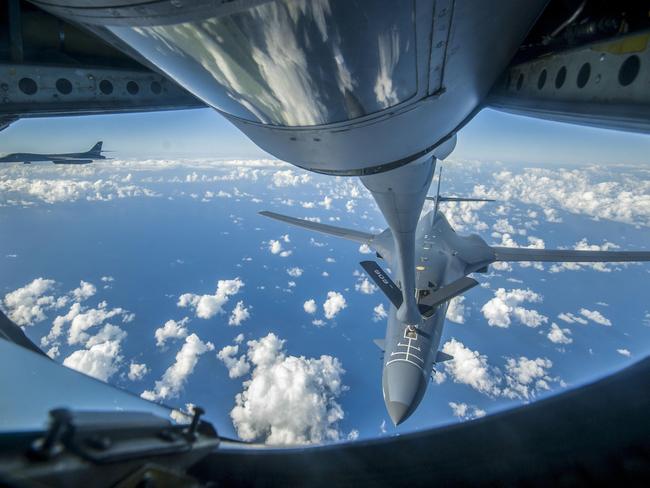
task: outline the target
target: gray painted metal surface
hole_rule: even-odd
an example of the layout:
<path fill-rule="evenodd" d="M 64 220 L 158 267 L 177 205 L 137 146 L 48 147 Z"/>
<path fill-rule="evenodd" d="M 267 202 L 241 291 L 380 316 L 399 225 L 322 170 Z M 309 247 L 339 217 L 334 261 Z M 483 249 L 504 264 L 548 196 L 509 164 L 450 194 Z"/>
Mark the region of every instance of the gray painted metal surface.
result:
<path fill-rule="evenodd" d="M 202 103 L 163 76 L 153 72 L 89 67 L 46 65 L 0 63 L 0 116 L 25 117 L 38 117 L 64 115 L 85 115 L 105 113 L 122 113 L 205 107 Z"/>
<path fill-rule="evenodd" d="M 648 87 L 650 80 L 650 32 L 640 32 L 605 42 L 598 42 L 575 49 L 556 53 L 513 66 L 503 75 L 486 100 L 486 106 L 517 114 L 598 127 L 613 128 L 637 132 L 650 132 L 650 91 Z"/>
<path fill-rule="evenodd" d="M 261 148 L 285 161 L 313 171 L 336 174 L 368 173 L 397 161 L 410 162 L 413 156 L 444 141 L 474 115 L 495 81 L 504 70 L 548 0 L 521 1 L 513 0 L 481 4 L 470 0 L 389 2 L 375 21 L 359 20 L 362 29 L 349 29 L 346 3 L 313 2 L 313 7 L 301 9 L 298 18 L 286 14 L 287 2 L 217 2 L 201 0 L 170 10 L 168 2 L 150 1 L 139 9 L 141 2 L 123 1 L 109 9 L 77 4 L 76 0 L 33 2 L 62 17 L 92 26 L 92 30 L 113 45 L 140 56 L 205 103 L 216 108 Z M 280 112 L 290 105 L 292 113 L 272 116 L 287 123 L 265 123 L 237 115 L 261 104 Z M 344 97 L 348 113 L 345 118 L 329 118 L 330 91 Z M 366 110 L 362 98 L 374 94 L 383 110 Z M 354 33 L 353 40 L 359 31 L 370 37 L 362 42 L 340 42 L 344 33 Z M 372 9 L 376 2 L 360 1 L 356 10 Z M 318 83 L 321 71 L 334 73 L 327 83 Z M 362 61 L 379 56 L 384 61 L 368 67 Z M 408 12 L 409 29 L 396 20 Z M 395 19 L 395 29 L 377 27 Z M 407 52 L 416 55 L 406 68 Z M 280 44 L 284 47 L 278 53 L 271 48 Z M 285 50 L 288 45 L 292 49 L 290 57 Z M 280 57 L 289 61 L 278 65 Z M 310 43 L 303 42 L 308 33 Z"/>

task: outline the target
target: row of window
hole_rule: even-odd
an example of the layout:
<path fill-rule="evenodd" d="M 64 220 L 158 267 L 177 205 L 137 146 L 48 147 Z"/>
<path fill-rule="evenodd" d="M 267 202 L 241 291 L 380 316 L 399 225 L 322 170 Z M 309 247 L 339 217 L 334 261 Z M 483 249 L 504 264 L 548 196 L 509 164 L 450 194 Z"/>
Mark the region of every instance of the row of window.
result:
<path fill-rule="evenodd" d="M 33 95 L 37 93 L 38 89 L 38 85 L 34 79 L 28 77 L 24 77 L 19 80 L 18 86 L 21 92 L 27 95 Z M 72 83 L 67 78 L 59 78 L 55 84 L 56 90 L 63 95 L 67 95 L 71 93 L 73 89 Z M 114 86 L 111 81 L 105 79 L 100 81 L 99 86 L 99 90 L 102 94 L 107 95 L 113 94 Z M 126 89 L 129 94 L 134 95 L 140 93 L 140 85 L 135 81 L 131 80 L 126 83 Z M 162 86 L 160 82 L 156 81 L 152 81 L 149 87 L 151 92 L 157 95 L 162 93 Z"/>
<path fill-rule="evenodd" d="M 618 74 L 618 81 L 621 86 L 629 86 L 637 79 L 641 66 L 641 59 L 636 55 L 631 55 L 624 60 L 619 69 Z M 585 62 L 578 71 L 576 78 L 576 85 L 579 89 L 585 87 L 591 78 L 591 63 Z M 560 89 L 564 86 L 567 76 L 567 68 L 562 65 L 555 75 L 554 83 L 555 89 Z M 537 84 L 538 91 L 545 87 L 548 80 L 548 74 L 547 69 L 543 69 L 538 75 Z M 516 82 L 516 90 L 519 91 L 523 86 L 525 77 L 523 73 L 520 73 Z M 513 80 L 509 79 L 508 86 L 511 86 Z"/>

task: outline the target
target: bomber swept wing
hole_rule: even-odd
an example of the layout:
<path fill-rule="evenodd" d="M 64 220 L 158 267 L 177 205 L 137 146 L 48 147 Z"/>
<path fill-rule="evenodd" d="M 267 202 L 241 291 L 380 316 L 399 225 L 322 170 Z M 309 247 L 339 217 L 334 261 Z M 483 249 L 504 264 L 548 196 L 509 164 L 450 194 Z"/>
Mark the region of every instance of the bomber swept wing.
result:
<path fill-rule="evenodd" d="M 369 244 L 377 235 L 355 230 L 339 227 L 287 216 L 273 212 L 267 211 L 262 211 L 258 214 L 283 222 L 310 230 L 357 242 L 364 244 Z"/>
<path fill-rule="evenodd" d="M 52 162 L 55 164 L 78 165 L 87 164 L 93 163 L 93 160 L 89 159 L 71 159 L 66 158 L 64 159 L 52 159 Z"/>
<path fill-rule="evenodd" d="M 426 196 L 426 200 L 432 201 L 447 202 L 494 202 L 494 199 L 479 198 L 467 197 L 461 197 L 439 196 L 434 197 L 432 196 Z"/>
<path fill-rule="evenodd" d="M 629 262 L 650 261 L 650 252 L 642 251 L 602 251 L 580 250 L 565 250 L 559 249 L 555 250 L 522 248 L 513 248 L 493 246 L 491 248 L 494 252 L 495 257 L 494 261 L 527 261 L 550 262 Z"/>
<path fill-rule="evenodd" d="M 650 261 L 650 251 L 616 251 L 580 250 L 517 248 L 494 246 L 490 246 L 490 250 L 495 254 L 492 262 L 519 262 L 523 261 L 538 262 L 633 262 Z M 440 195 L 440 184 L 442 180 L 442 166 L 439 172 L 437 191 L 436 196 L 427 196 L 426 199 L 434 202 L 434 220 L 438 212 L 438 206 L 440 202 L 492 202 L 496 200 L 483 198 L 449 197 Z"/>

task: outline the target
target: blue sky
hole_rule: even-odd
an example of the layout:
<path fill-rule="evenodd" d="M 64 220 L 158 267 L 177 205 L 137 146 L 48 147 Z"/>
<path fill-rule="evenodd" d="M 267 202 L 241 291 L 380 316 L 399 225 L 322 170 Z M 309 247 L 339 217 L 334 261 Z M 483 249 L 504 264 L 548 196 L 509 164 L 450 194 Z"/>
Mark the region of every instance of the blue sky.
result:
<path fill-rule="evenodd" d="M 68 152 L 89 148 L 98 140 L 105 140 L 105 149 L 117 151 L 113 156 L 143 158 L 182 157 L 252 158 L 261 157 L 264 153 L 220 115 L 210 109 L 191 110 L 153 113 L 22 120 L 0 133 L 0 152 Z M 484 110 L 460 132 L 458 146 L 454 156 L 459 158 L 492 161 L 540 163 L 644 163 L 650 151 L 650 136 L 583 127 L 516 116 L 491 110 Z"/>
<path fill-rule="evenodd" d="M 320 441 L 401 433 L 454 422 L 518 405 L 596 378 L 647 355 L 650 338 L 650 314 L 643 285 L 649 278 L 649 265 L 553 267 L 512 267 L 477 276 L 482 285 L 468 293 L 447 323 L 443 340 L 459 359 L 441 368 L 440 383 L 432 382 L 417 413 L 397 429 L 391 426 L 381 396 L 381 358 L 372 340 L 383 336 L 385 323 L 374 319 L 374 307 L 388 304 L 378 291 L 362 293 L 359 261 L 368 258 L 352 243 L 312 234 L 263 219 L 256 212 L 265 209 L 375 232 L 386 227 L 369 195 L 355 179 L 318 176 L 275 162 L 218 163 L 167 158 L 161 161 L 113 161 L 81 167 L 7 165 L 0 169 L 0 223 L 6 231 L 0 240 L 0 298 L 5 309 L 26 321 L 25 332 L 38 344 L 52 332 L 58 317 L 71 317 L 45 349 L 59 343 L 56 359 L 88 372 L 105 375 L 110 382 L 135 393 L 154 392 L 157 399 L 179 407 L 191 402 L 205 407 L 220 433 L 269 441 Z M 471 161 L 455 154 L 446 165 L 443 191 L 460 195 L 486 194 L 499 200 L 494 204 L 447 204 L 446 214 L 459 233 L 476 232 L 491 244 L 528 245 L 542 239 L 546 248 L 595 246 L 599 248 L 650 249 L 650 169 L 646 163 L 621 165 L 501 163 Z M 181 333 L 158 347 L 154 333 L 172 319 Z M 330 292 L 342 295 L 346 303 L 329 320 L 322 310 Z M 239 325 L 229 324 L 239 301 L 249 314 Z M 24 290 L 41 277 L 44 291 L 31 295 Z M 94 293 L 73 292 L 82 280 L 95 286 Z M 36 306 L 42 317 L 17 310 L 20 303 Z M 145 374 L 129 376 L 131 364 L 146 365 Z M 293 386 L 301 400 L 293 404 L 286 399 Z M 251 388 L 265 383 L 270 389 L 260 396 Z M 303 304 L 314 299 L 316 313 L 307 313 Z M 175 386 L 171 394 L 157 388 L 157 383 Z M 282 408 L 262 409 L 276 397 Z M 244 393 L 251 401 L 245 408 L 236 398 Z M 85 319 L 74 322 L 75 308 Z M 228 365 L 225 356 L 242 363 Z M 288 272 L 299 267 L 300 277 Z"/>

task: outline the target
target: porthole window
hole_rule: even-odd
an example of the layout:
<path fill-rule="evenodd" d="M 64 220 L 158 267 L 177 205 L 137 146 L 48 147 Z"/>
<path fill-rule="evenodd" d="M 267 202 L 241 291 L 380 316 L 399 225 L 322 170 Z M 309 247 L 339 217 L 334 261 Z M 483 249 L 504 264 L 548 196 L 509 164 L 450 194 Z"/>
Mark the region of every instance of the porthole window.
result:
<path fill-rule="evenodd" d="M 619 83 L 623 86 L 627 86 L 634 82 L 639 73 L 640 69 L 640 58 L 636 55 L 632 55 L 627 58 L 622 64 L 619 70 L 618 77 Z"/>
<path fill-rule="evenodd" d="M 591 68 L 590 63 L 586 62 L 581 67 L 579 71 L 576 79 L 576 83 L 578 88 L 583 88 L 587 83 L 590 77 Z"/>
<path fill-rule="evenodd" d="M 24 94 L 29 95 L 34 95 L 38 91 L 38 87 L 36 82 L 31 78 L 26 77 L 19 80 L 19 85 L 18 83 L 19 88 Z"/>
<path fill-rule="evenodd" d="M 547 78 L 547 70 L 543 69 L 539 76 L 537 85 L 539 90 L 543 89 L 545 85 Z"/>
<path fill-rule="evenodd" d="M 99 84 L 99 88 L 102 93 L 106 95 L 108 95 L 112 93 L 114 88 L 113 89 L 113 85 L 110 81 L 106 80 L 102 80 Z"/>
<path fill-rule="evenodd" d="M 563 85 L 566 79 L 566 77 L 567 71 L 565 66 L 562 66 L 558 72 L 555 79 L 555 85 L 556 89 L 560 89 Z"/>
<path fill-rule="evenodd" d="M 71 93 L 73 88 L 72 84 L 68 79 L 64 78 L 59 78 L 56 82 L 56 88 L 59 93 L 66 95 Z"/>
<path fill-rule="evenodd" d="M 136 95 L 139 91 L 139 85 L 134 81 L 129 81 L 126 86 L 128 93 L 132 95 Z"/>
<path fill-rule="evenodd" d="M 150 87 L 151 91 L 155 94 L 160 94 L 162 90 L 162 88 L 161 84 L 157 81 L 152 81 Z"/>

